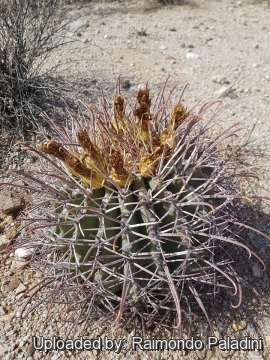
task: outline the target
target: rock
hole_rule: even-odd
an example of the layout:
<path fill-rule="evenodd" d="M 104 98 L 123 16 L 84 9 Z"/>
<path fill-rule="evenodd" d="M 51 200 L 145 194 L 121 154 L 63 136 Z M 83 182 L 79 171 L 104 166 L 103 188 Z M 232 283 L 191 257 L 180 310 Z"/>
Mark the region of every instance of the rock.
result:
<path fill-rule="evenodd" d="M 13 360 L 15 359 L 15 355 L 14 351 L 15 347 L 12 345 L 13 346 L 9 346 L 7 350 L 8 352 L 7 356 L 6 356 L 5 360 Z"/>
<path fill-rule="evenodd" d="M 4 335 L 0 335 L 0 343 L 4 343 L 6 340 L 6 335 L 2 334 Z"/>
<path fill-rule="evenodd" d="M 211 77 L 211 81 L 214 83 L 222 84 L 227 83 L 229 83 L 226 77 L 222 75 L 217 75 L 219 74 L 215 75 Z"/>
<path fill-rule="evenodd" d="M 247 13 L 246 13 L 242 11 L 239 11 L 235 14 L 236 18 L 240 18 L 247 17 Z"/>
<path fill-rule="evenodd" d="M 236 93 L 235 89 L 230 89 L 228 93 L 228 97 L 231 99 L 237 99 L 238 97 L 237 93 Z"/>
<path fill-rule="evenodd" d="M 0 307 L 0 316 L 5 314 L 5 311 L 3 307 L 1 305 Z"/>
<path fill-rule="evenodd" d="M 15 294 L 19 294 L 25 291 L 26 290 L 26 286 L 24 284 L 20 283 L 20 285 L 16 288 L 15 292 L 17 293 Z"/>
<path fill-rule="evenodd" d="M 7 246 L 9 242 L 9 240 L 5 234 L 3 235 L 1 235 L 0 238 L 0 251 L 3 251 Z"/>
<path fill-rule="evenodd" d="M 83 95 L 88 96 L 90 95 L 90 91 L 87 89 L 85 89 L 82 91 Z"/>
<path fill-rule="evenodd" d="M 249 360 L 269 360 L 269 356 L 264 356 L 260 353 L 257 351 L 253 351 L 251 352 L 247 352 L 247 354 L 246 359 Z"/>
<path fill-rule="evenodd" d="M 241 18 L 239 22 L 240 22 L 241 25 L 247 26 L 248 24 L 246 19 Z"/>
<path fill-rule="evenodd" d="M 21 340 L 18 345 L 19 348 L 22 348 L 25 344 L 26 343 L 22 340 Z"/>
<path fill-rule="evenodd" d="M 26 334 L 28 335 L 23 336 L 22 340 L 23 340 L 25 344 L 30 338 L 31 337 L 30 334 Z"/>
<path fill-rule="evenodd" d="M 166 60 L 175 60 L 177 59 L 173 56 L 169 55 L 170 56 L 166 56 Z"/>
<path fill-rule="evenodd" d="M 222 86 L 216 93 L 216 94 L 221 96 L 222 95 L 226 96 L 226 92 L 227 92 L 229 88 L 226 86 Z"/>
<path fill-rule="evenodd" d="M 17 228 L 12 227 L 12 228 L 7 229 L 5 232 L 6 237 L 11 240 L 15 236 L 17 232 Z"/>
<path fill-rule="evenodd" d="M 12 291 L 17 288 L 18 288 L 18 287 L 21 283 L 20 279 L 15 277 L 13 278 L 12 278 L 7 287 L 7 291 Z"/>
<path fill-rule="evenodd" d="M 82 29 L 87 27 L 87 23 L 86 19 L 81 18 L 71 23 L 69 27 L 69 31 L 73 33 L 79 32 L 79 30 L 83 30 Z"/>
<path fill-rule="evenodd" d="M 137 87 L 138 91 L 140 89 L 146 89 L 146 84 L 142 83 L 140 83 Z"/>
<path fill-rule="evenodd" d="M 15 334 L 16 333 L 15 329 L 12 329 L 5 334 L 9 337 Z"/>
<path fill-rule="evenodd" d="M 0 212 L 2 212 L 5 214 L 10 214 L 15 212 L 19 210 L 23 207 L 24 203 L 24 199 L 21 197 L 17 195 L 15 195 L 10 192 L 5 192 L 0 194 Z"/>
<path fill-rule="evenodd" d="M 24 267 L 28 265 L 29 261 L 28 261 L 24 258 L 15 258 L 12 263 L 10 268 L 13 273 L 15 273 L 19 270 L 23 269 Z"/>
<path fill-rule="evenodd" d="M 137 35 L 140 36 L 147 36 L 148 35 L 146 29 L 147 28 L 141 27 L 137 30 Z"/>
<path fill-rule="evenodd" d="M 232 326 L 233 330 L 236 332 L 246 329 L 247 324 L 246 323 L 245 321 L 241 320 L 239 321 L 233 321 Z"/>
<path fill-rule="evenodd" d="M 35 349 L 32 343 L 31 342 L 27 348 L 27 354 L 31 357 L 34 355 L 35 351 Z"/>
<path fill-rule="evenodd" d="M 260 265 L 257 263 L 255 263 L 252 268 L 253 276 L 255 277 L 259 277 L 261 276 L 261 272 Z"/>
<path fill-rule="evenodd" d="M 199 57 L 199 55 L 197 53 L 189 52 L 186 54 L 186 58 L 189 59 L 198 59 Z"/>
<path fill-rule="evenodd" d="M 10 325 L 9 323 L 4 326 L 4 331 L 7 332 L 12 328 L 11 323 Z"/>
<path fill-rule="evenodd" d="M 1 316 L 0 321 L 4 322 L 6 324 L 10 324 L 11 320 L 14 318 L 15 314 L 14 310 L 13 312 L 11 312 L 7 314 L 6 314 L 3 316 Z"/>
<path fill-rule="evenodd" d="M 224 98 L 228 96 L 231 99 L 237 99 L 238 97 L 237 93 L 236 93 L 235 89 L 230 88 L 225 86 L 222 86 L 216 93 L 220 98 Z"/>
<path fill-rule="evenodd" d="M 15 255 L 20 258 L 25 258 L 32 254 L 34 252 L 34 248 L 19 248 L 15 250 Z"/>
<path fill-rule="evenodd" d="M 6 352 L 7 350 L 5 346 L 1 345 L 0 346 L 0 355 L 1 359 L 2 357 Z"/>
<path fill-rule="evenodd" d="M 128 79 L 121 78 L 120 81 L 121 88 L 125 89 L 129 89 L 131 86 L 130 80 Z"/>

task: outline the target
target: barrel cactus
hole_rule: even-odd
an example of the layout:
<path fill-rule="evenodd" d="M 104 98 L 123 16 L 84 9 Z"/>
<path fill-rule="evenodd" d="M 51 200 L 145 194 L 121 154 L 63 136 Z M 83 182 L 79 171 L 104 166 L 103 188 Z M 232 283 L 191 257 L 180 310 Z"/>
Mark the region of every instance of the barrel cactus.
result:
<path fill-rule="evenodd" d="M 117 326 L 126 318 L 140 314 L 145 324 L 160 323 L 174 316 L 174 326 L 181 333 L 187 314 L 183 309 L 191 294 L 207 317 L 204 304 L 200 297 L 203 285 L 211 287 L 214 294 L 219 286 L 227 287 L 238 299 L 234 306 L 239 306 L 241 301 L 240 284 L 228 269 L 229 255 L 220 256 L 221 250 L 227 245 L 244 247 L 255 256 L 241 241 L 242 229 L 246 225 L 237 218 L 242 206 L 238 199 L 242 196 L 236 189 L 226 160 L 219 152 L 219 145 L 238 130 L 240 126 L 234 126 L 216 136 L 210 133 L 210 122 L 204 119 L 203 115 L 210 105 L 205 105 L 196 113 L 189 112 L 182 103 L 182 96 L 175 106 L 171 107 L 171 93 L 165 97 L 165 84 L 152 103 L 148 87 L 138 90 L 136 98 L 127 99 L 118 91 L 111 106 L 102 95 L 99 105 L 91 106 L 80 103 L 77 113 L 68 110 L 70 122 L 65 126 L 49 120 L 55 135 L 54 139 L 36 147 L 24 145 L 39 156 L 38 162 L 30 172 L 10 171 L 22 177 L 32 197 L 23 213 L 23 225 L 21 234 L 12 247 L 28 246 L 35 250 L 32 254 L 32 264 L 39 267 L 43 264 L 49 273 L 42 281 L 40 288 L 46 283 L 49 290 L 49 301 L 53 302 L 58 295 L 63 295 L 67 304 L 67 315 L 72 310 L 79 311 L 79 320 L 87 322 L 97 309 L 106 314 L 106 319 L 113 318 Z"/>

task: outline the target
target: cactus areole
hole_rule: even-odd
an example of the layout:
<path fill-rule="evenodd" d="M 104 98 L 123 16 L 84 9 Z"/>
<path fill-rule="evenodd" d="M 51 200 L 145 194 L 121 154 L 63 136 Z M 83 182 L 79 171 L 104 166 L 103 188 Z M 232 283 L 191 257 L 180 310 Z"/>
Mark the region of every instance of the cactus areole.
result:
<path fill-rule="evenodd" d="M 181 332 L 183 321 L 182 303 L 188 292 L 193 295 L 205 314 L 199 291 L 204 283 L 212 285 L 215 293 L 218 284 L 224 283 L 231 288 L 238 299 L 240 285 L 226 273 L 226 258 L 218 262 L 215 254 L 228 243 L 242 246 L 238 240 L 242 229 L 236 226 L 236 218 L 233 212 L 234 196 L 225 159 L 218 155 L 218 144 L 236 132 L 235 126 L 216 136 L 210 135 L 208 122 L 201 117 L 207 106 L 202 107 L 197 114 L 192 114 L 186 109 L 181 100 L 171 109 L 164 85 L 152 105 L 149 89 L 140 89 L 135 100 L 127 100 L 118 92 L 111 108 L 103 97 L 98 106 L 92 107 L 81 104 L 79 113 L 68 112 L 72 120 L 69 128 L 51 122 L 57 134 L 57 138 L 36 148 L 29 148 L 40 155 L 40 168 L 27 176 L 31 185 L 36 209 L 29 218 L 29 228 L 35 232 L 35 244 L 43 248 L 43 255 L 36 256 L 33 262 L 39 264 L 43 261 L 53 269 L 58 288 L 69 297 L 67 309 L 76 308 L 76 301 L 90 313 L 95 307 L 113 316 L 117 325 L 126 314 L 138 312 L 146 321 L 158 323 L 167 314 L 175 314 L 175 327 Z M 42 196 L 37 199 L 37 191 Z"/>

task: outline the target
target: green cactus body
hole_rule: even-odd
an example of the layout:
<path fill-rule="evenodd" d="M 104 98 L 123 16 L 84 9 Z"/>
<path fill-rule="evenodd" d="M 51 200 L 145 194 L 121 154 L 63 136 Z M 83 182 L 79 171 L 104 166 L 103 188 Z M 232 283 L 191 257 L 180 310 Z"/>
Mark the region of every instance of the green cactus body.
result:
<path fill-rule="evenodd" d="M 70 263 L 78 267 L 83 275 L 94 283 L 99 282 L 112 293 L 117 293 L 121 288 L 118 278 L 123 278 L 127 273 L 134 285 L 130 287 L 129 292 L 134 292 L 134 286 L 145 286 L 151 276 L 158 275 L 161 280 L 160 287 L 168 288 L 163 262 L 167 261 L 171 272 L 177 269 L 186 258 L 187 252 L 190 247 L 197 247 L 205 241 L 205 236 L 198 236 L 191 238 L 186 234 L 185 223 L 194 221 L 192 214 L 196 214 L 198 225 L 201 217 L 205 216 L 202 205 L 195 205 L 199 202 L 194 193 L 190 196 L 188 191 L 183 189 L 183 182 L 166 180 L 173 192 L 167 190 L 166 184 L 159 185 L 157 180 L 150 178 L 141 178 L 133 181 L 123 195 L 117 188 L 110 186 L 94 190 L 89 199 L 80 196 L 68 201 L 65 212 L 61 209 L 61 225 L 57 226 L 56 232 L 61 234 L 66 245 L 62 251 L 66 251 L 68 246 L 73 246 L 75 250 L 71 254 Z M 201 266 L 203 258 L 209 259 L 209 253 L 204 250 L 199 250 Z M 187 274 L 199 269 L 197 263 L 195 267 L 191 262 L 187 267 Z M 69 219 L 69 214 L 77 216 L 77 226 L 74 228 L 74 218 Z M 162 258 L 165 253 L 166 259 Z"/>

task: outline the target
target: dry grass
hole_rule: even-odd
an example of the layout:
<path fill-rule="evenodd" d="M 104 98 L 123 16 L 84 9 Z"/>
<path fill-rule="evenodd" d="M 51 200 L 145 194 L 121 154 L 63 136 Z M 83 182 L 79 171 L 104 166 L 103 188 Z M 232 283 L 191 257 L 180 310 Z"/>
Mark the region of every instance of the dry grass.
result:
<path fill-rule="evenodd" d="M 45 79 L 47 74 L 41 74 L 40 69 L 40 65 L 47 59 L 49 55 L 66 41 L 64 37 L 65 24 L 63 22 L 64 10 L 58 4 L 58 0 L 51 0 L 49 6 L 45 1 L 39 0 L 34 3 L 29 0 L 12 0 L 8 1 L 4 0 L 1 4 L 0 13 L 0 100 L 1 127 L 5 123 L 19 134 L 30 127 L 38 127 L 38 112 L 36 108 L 36 100 L 46 88 L 48 90 L 51 88 Z"/>

